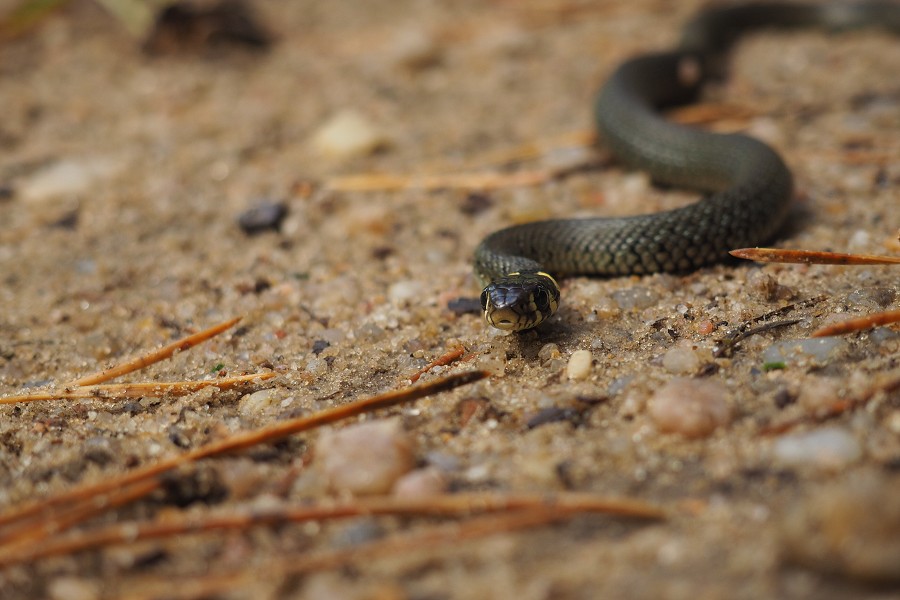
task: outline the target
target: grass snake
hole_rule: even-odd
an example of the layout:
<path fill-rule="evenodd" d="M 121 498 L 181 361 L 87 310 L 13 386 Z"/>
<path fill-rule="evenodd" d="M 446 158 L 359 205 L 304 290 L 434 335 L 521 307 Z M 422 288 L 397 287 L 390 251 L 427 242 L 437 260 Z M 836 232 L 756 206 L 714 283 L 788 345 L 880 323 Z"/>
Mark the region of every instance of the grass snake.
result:
<path fill-rule="evenodd" d="M 585 274 L 607 276 L 661 272 L 683 272 L 723 260 L 730 249 L 757 245 L 773 237 L 786 218 L 792 194 L 792 175 L 780 156 L 766 144 L 744 135 L 711 133 L 666 121 L 659 110 L 693 101 L 705 82 L 723 76 L 726 52 L 745 32 L 765 28 L 789 28 L 815 26 L 832 31 L 874 25 L 900 33 L 900 2 L 874 1 L 859 3 L 837 2 L 818 4 L 758 3 L 709 9 L 698 14 L 684 28 L 680 44 L 671 51 L 638 56 L 619 66 L 598 93 L 594 109 L 597 130 L 613 154 L 630 166 L 647 171 L 656 182 L 698 190 L 707 194 L 694 204 L 673 210 L 630 217 L 544 220 L 510 227 L 486 236 L 475 252 L 475 271 L 486 286 L 480 297 L 486 323 L 505 330 L 525 330 L 536 326 L 557 310 L 561 291 L 553 276 Z"/>

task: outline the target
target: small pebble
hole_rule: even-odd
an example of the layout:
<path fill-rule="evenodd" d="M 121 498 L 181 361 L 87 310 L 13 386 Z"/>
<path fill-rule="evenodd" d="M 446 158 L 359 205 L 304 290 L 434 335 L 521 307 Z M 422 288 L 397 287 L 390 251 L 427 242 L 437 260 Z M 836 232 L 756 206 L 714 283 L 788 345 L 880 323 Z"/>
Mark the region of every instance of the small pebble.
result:
<path fill-rule="evenodd" d="M 688 347 L 674 347 L 667 351 L 663 357 L 663 367 L 669 372 L 675 374 L 689 374 L 696 373 L 700 365 L 700 359 L 694 351 Z"/>
<path fill-rule="evenodd" d="M 390 285 L 388 289 L 388 298 L 395 303 L 400 304 L 407 303 L 423 296 L 424 285 L 419 281 L 415 280 L 398 281 Z"/>
<path fill-rule="evenodd" d="M 593 305 L 593 310 L 598 317 L 602 319 L 614 318 L 620 314 L 621 310 L 618 304 L 611 298 L 607 296 L 601 296 Z"/>
<path fill-rule="evenodd" d="M 396 481 L 393 487 L 393 494 L 396 496 L 415 498 L 443 493 L 447 488 L 448 483 L 445 475 L 438 469 L 434 467 L 425 467 L 427 468 L 417 469 L 405 474 Z"/>
<path fill-rule="evenodd" d="M 785 340 L 774 343 L 763 351 L 762 356 L 763 362 L 769 364 L 783 363 L 787 365 L 794 365 L 810 361 L 817 364 L 824 364 L 830 359 L 835 358 L 847 348 L 847 341 L 838 337 L 828 337 L 826 338 L 817 338 Z"/>
<path fill-rule="evenodd" d="M 808 376 L 803 379 L 800 385 L 797 399 L 801 405 L 809 412 L 815 413 L 817 411 L 829 407 L 839 400 L 838 392 L 839 390 L 839 382 L 837 379 L 828 377 Z"/>
<path fill-rule="evenodd" d="M 256 417 L 264 414 L 279 407 L 283 397 L 281 393 L 274 388 L 257 391 L 243 396 L 238 403 L 238 409 L 241 415 L 245 417 Z"/>
<path fill-rule="evenodd" d="M 460 211 L 464 214 L 471 216 L 476 216 L 488 210 L 494 203 L 492 199 L 488 194 L 473 192 L 466 196 L 459 206 Z"/>
<path fill-rule="evenodd" d="M 702 319 L 696 323 L 696 329 L 698 334 L 705 336 L 710 334 L 716 330 L 716 325 L 712 320 L 706 319 Z"/>
<path fill-rule="evenodd" d="M 671 381 L 656 391 L 649 403 L 649 415 L 659 429 L 664 432 L 674 432 L 690 438 L 704 437 L 710 434 L 719 427 L 727 425 L 731 419 L 731 408 L 727 400 L 728 391 L 724 385 L 717 381 L 710 379 L 701 380 L 684 378 L 678 378 Z"/>
<path fill-rule="evenodd" d="M 278 231 L 282 222 L 288 213 L 287 205 L 282 202 L 259 201 L 255 205 L 241 213 L 238 217 L 238 225 L 245 234 L 249 235 L 253 235 L 268 231 Z"/>
<path fill-rule="evenodd" d="M 643 309 L 655 305 L 659 299 L 658 293 L 644 286 L 635 286 L 627 289 L 615 291 L 610 295 L 612 299 L 622 310 Z"/>
<path fill-rule="evenodd" d="M 434 35 L 430 35 L 419 27 L 408 27 L 395 32 L 392 38 L 392 46 L 389 52 L 391 62 L 396 66 L 411 71 L 419 71 L 437 65 L 441 62 L 441 48 L 437 43 Z"/>
<path fill-rule="evenodd" d="M 333 490 L 358 495 L 383 494 L 390 491 L 398 479 L 414 467 L 413 443 L 397 419 L 387 419 L 352 425 L 338 430 L 328 430 L 320 436 L 316 451 L 318 465 Z"/>
<path fill-rule="evenodd" d="M 579 350 L 572 353 L 567 365 L 566 370 L 567 377 L 572 380 L 584 380 L 590 375 L 592 367 L 593 356 L 590 350 Z"/>
<path fill-rule="evenodd" d="M 801 564 L 826 574 L 851 578 L 869 583 L 900 584 L 900 479 L 871 470 L 852 473 L 848 476 L 816 490 L 803 500 L 796 503 L 786 514 L 781 527 L 783 555 L 789 562 Z"/>
<path fill-rule="evenodd" d="M 789 288 L 778 283 L 777 279 L 770 274 L 757 270 L 749 278 L 747 283 L 749 291 L 754 292 L 761 299 L 768 302 L 790 299 L 794 296 L 794 292 Z"/>
<path fill-rule="evenodd" d="M 23 199 L 27 201 L 39 201 L 62 195 L 76 195 L 82 193 L 89 193 L 91 189 L 116 176 L 126 167 L 125 162 L 118 158 L 95 157 L 91 158 L 66 159 L 53 163 L 39 169 L 23 182 L 19 190 Z"/>
<path fill-rule="evenodd" d="M 855 462 L 862 457 L 862 449 L 859 443 L 851 433 L 841 427 L 830 426 L 810 431 L 785 435 L 776 440 L 773 449 L 775 459 L 781 464 L 801 467 L 805 466 L 828 470 L 837 470 Z"/>
<path fill-rule="evenodd" d="M 345 110 L 335 115 L 319 128 L 313 137 L 312 141 L 314 148 L 327 156 L 337 159 L 345 159 L 369 155 L 388 144 L 387 137 L 367 118 L 354 110 Z"/>
<path fill-rule="evenodd" d="M 305 371 L 313 375 L 325 375 L 328 371 L 328 363 L 326 360 L 318 358 L 311 358 L 306 362 Z"/>
<path fill-rule="evenodd" d="M 560 349 L 556 343 L 549 343 L 542 346 L 538 352 L 538 358 L 542 365 L 554 359 L 557 359 L 561 357 Z"/>
<path fill-rule="evenodd" d="M 856 252 L 871 250 L 872 239 L 871 233 L 865 230 L 858 229 L 852 233 L 848 241 L 848 247 Z"/>
<path fill-rule="evenodd" d="M 533 429 L 546 424 L 564 421 L 572 421 L 580 417 L 574 409 L 555 406 L 550 406 L 539 410 L 538 412 L 528 418 L 525 425 L 529 429 Z"/>
<path fill-rule="evenodd" d="M 893 303 L 897 296 L 897 292 L 893 289 L 888 287 L 876 287 L 866 288 L 855 291 L 847 295 L 847 302 L 858 309 L 861 308 L 873 310 L 881 310 L 885 309 Z"/>
<path fill-rule="evenodd" d="M 476 368 L 487 371 L 493 376 L 497 377 L 505 375 L 506 365 L 506 358 L 497 351 L 483 354 L 478 357 Z"/>

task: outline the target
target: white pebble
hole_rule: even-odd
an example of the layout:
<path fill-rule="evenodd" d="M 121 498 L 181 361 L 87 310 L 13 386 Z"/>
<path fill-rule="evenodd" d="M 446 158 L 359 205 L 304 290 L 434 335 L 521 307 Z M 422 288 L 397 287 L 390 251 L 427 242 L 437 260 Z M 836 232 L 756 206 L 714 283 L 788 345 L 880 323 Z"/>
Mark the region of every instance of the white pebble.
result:
<path fill-rule="evenodd" d="M 659 298 L 658 294 L 653 290 L 644 286 L 634 286 L 627 289 L 614 291 L 611 295 L 612 300 L 623 310 L 641 310 L 654 305 L 658 302 Z"/>
<path fill-rule="evenodd" d="M 570 358 L 566 368 L 566 372 L 569 379 L 574 380 L 584 380 L 589 376 L 592 368 L 593 354 L 588 350 L 578 350 L 573 353 Z"/>
<path fill-rule="evenodd" d="M 61 195 L 72 195 L 88 192 L 101 183 L 114 177 L 127 166 L 123 160 L 106 157 L 92 157 L 94 158 L 71 159 L 53 163 L 36 171 L 33 175 L 20 185 L 19 193 L 27 201 L 38 201 Z"/>
<path fill-rule="evenodd" d="M 243 396 L 240 400 L 238 405 L 238 409 L 241 415 L 245 417 L 254 417 L 259 416 L 279 406 L 283 397 L 276 389 L 272 388 L 257 391 Z"/>
<path fill-rule="evenodd" d="M 727 399 L 727 387 L 716 381 L 678 378 L 671 381 L 656 391 L 649 403 L 649 415 L 656 425 L 661 431 L 679 433 L 687 437 L 705 437 L 719 427 L 727 425 L 731 419 L 731 409 Z"/>
<path fill-rule="evenodd" d="M 773 450 L 775 458 L 782 464 L 796 466 L 809 466 L 829 470 L 837 470 L 858 460 L 862 455 L 862 448 L 854 436 L 845 429 L 835 426 L 830 426 L 807 432 L 785 435 L 776 441 Z"/>
<path fill-rule="evenodd" d="M 393 486 L 393 495 L 398 496 L 412 498 L 439 494 L 445 492 L 447 485 L 447 480 L 441 471 L 433 467 L 426 467 L 428 468 L 414 470 L 407 473 L 398 479 Z"/>
<path fill-rule="evenodd" d="M 350 110 L 345 110 L 335 115 L 319 128 L 314 135 L 312 142 L 315 148 L 324 154 L 333 158 L 342 159 L 367 155 L 372 153 L 379 148 L 387 145 L 388 141 L 384 133 L 358 112 Z"/>
<path fill-rule="evenodd" d="M 388 290 L 388 296 L 390 300 L 398 304 L 402 304 L 418 298 L 422 296 L 424 287 L 421 282 L 413 280 L 403 280 L 391 284 Z"/>
<path fill-rule="evenodd" d="M 357 495 L 380 494 L 389 492 L 399 478 L 414 467 L 413 442 L 395 418 L 352 425 L 339 430 L 330 430 L 323 433 L 319 439 L 316 451 L 318 465 L 333 490 L 347 492 Z"/>
<path fill-rule="evenodd" d="M 505 373 L 506 365 L 506 361 L 505 357 L 500 355 L 499 351 L 493 351 L 493 352 L 480 355 L 477 362 L 477 368 L 483 370 L 487 371 L 494 376 L 503 376 Z"/>
<path fill-rule="evenodd" d="M 682 347 L 674 347 L 667 351 L 663 357 L 663 367 L 669 372 L 675 374 L 691 374 L 696 372 L 699 368 L 700 364 L 700 360 L 696 353 L 690 348 Z"/>
<path fill-rule="evenodd" d="M 305 369 L 309 373 L 313 375 L 324 375 L 328 370 L 328 365 L 327 361 L 321 358 L 314 357 L 308 360 Z"/>

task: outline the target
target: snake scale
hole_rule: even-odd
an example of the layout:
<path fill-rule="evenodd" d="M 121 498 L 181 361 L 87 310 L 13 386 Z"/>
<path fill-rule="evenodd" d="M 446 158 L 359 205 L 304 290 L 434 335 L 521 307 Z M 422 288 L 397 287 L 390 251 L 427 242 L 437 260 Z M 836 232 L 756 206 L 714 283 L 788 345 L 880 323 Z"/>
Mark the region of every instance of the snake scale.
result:
<path fill-rule="evenodd" d="M 724 260 L 729 249 L 759 245 L 775 235 L 787 216 L 792 193 L 792 175 L 780 156 L 764 143 L 741 134 L 716 134 L 666 121 L 659 110 L 693 101 L 706 81 L 723 76 L 726 53 L 738 38 L 748 32 L 765 28 L 817 27 L 832 31 L 875 25 L 900 34 L 900 2 L 870 1 L 815 4 L 755 3 L 714 8 L 701 12 L 684 26 L 681 42 L 674 50 L 635 57 L 617 68 L 599 91 L 594 108 L 596 127 L 613 154 L 630 166 L 647 171 L 654 181 L 701 191 L 707 195 L 691 205 L 670 211 L 620 218 L 559 219 L 527 223 L 503 229 L 484 238 L 475 253 L 475 272 L 486 285 L 480 299 L 486 323 L 505 330 L 529 330 L 554 313 L 560 301 L 560 290 L 554 276 L 583 274 L 608 276 L 660 272 L 684 272 Z"/>

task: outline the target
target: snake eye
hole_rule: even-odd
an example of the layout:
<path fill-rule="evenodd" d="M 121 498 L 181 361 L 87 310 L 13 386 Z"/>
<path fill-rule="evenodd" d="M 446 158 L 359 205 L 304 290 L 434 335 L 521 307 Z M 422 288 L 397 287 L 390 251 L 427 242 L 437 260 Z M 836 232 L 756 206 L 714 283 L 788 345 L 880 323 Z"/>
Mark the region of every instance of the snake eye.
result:
<path fill-rule="evenodd" d="M 482 310 L 485 310 L 487 307 L 488 297 L 488 293 L 486 288 L 481 294 L 480 299 Z"/>
<path fill-rule="evenodd" d="M 535 293 L 535 304 L 540 308 L 544 308 L 549 306 L 550 301 L 550 297 L 548 291 L 540 287 Z"/>

